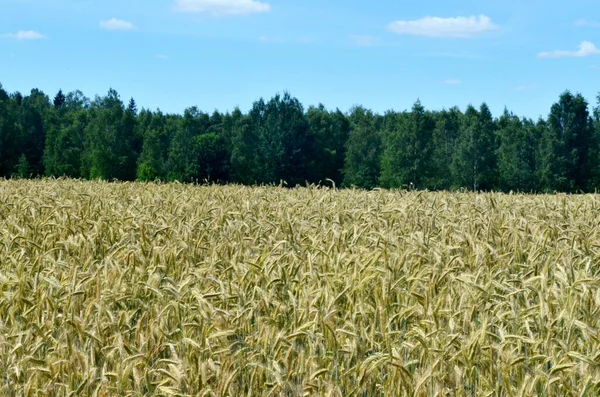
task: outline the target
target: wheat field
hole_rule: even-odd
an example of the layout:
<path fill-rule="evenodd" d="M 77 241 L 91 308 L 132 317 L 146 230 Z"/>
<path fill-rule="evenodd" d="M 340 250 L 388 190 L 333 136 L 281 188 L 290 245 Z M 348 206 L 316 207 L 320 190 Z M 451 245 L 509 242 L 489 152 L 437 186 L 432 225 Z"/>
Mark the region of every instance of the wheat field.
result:
<path fill-rule="evenodd" d="M 600 393 L 600 196 L 551 196 L 338 190 L 322 188 L 228 187 L 169 184 L 110 183 L 63 180 L 0 181 L 0 396 L 460 396 L 591 396 Z"/>

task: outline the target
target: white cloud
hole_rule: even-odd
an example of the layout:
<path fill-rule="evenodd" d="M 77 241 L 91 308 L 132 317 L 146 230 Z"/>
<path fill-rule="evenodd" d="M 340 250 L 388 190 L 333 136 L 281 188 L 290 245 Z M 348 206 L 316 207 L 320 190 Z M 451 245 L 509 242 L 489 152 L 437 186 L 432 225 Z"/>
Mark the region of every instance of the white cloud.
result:
<path fill-rule="evenodd" d="M 529 91 L 534 90 L 537 86 L 533 84 L 529 85 L 524 85 L 516 86 L 511 88 L 512 91 Z"/>
<path fill-rule="evenodd" d="M 594 44 L 588 41 L 583 41 L 579 46 L 577 51 L 569 51 L 559 50 L 547 52 L 542 52 L 537 55 L 540 58 L 553 58 L 576 57 L 584 57 L 596 55 L 600 55 L 600 49 L 596 48 Z"/>
<path fill-rule="evenodd" d="M 37 32 L 32 30 L 26 31 L 20 30 L 20 31 L 3 35 L 3 36 L 11 39 L 22 40 L 35 40 L 42 39 L 46 38 L 46 36 Z"/>
<path fill-rule="evenodd" d="M 157 59 L 166 60 L 168 59 L 168 56 L 163 54 L 159 54 L 155 56 Z"/>
<path fill-rule="evenodd" d="M 388 25 L 388 30 L 394 33 L 428 37 L 445 38 L 469 38 L 490 31 L 497 30 L 500 28 L 492 22 L 490 18 L 484 15 L 477 16 L 448 18 L 433 17 L 429 16 L 418 20 L 404 21 L 395 21 Z"/>
<path fill-rule="evenodd" d="M 600 69 L 600 67 L 597 65 L 591 65 L 588 67 L 592 70 L 596 70 Z"/>
<path fill-rule="evenodd" d="M 354 36 L 350 36 L 356 46 L 362 47 L 373 46 L 377 42 L 378 38 L 373 36 L 359 35 L 352 35 Z"/>
<path fill-rule="evenodd" d="M 460 85 L 461 83 L 461 81 L 457 79 L 448 79 L 443 82 L 443 83 L 447 85 Z"/>
<path fill-rule="evenodd" d="M 105 21 L 101 21 L 100 23 L 100 27 L 106 30 L 131 30 L 135 29 L 135 25 L 132 23 L 128 21 L 122 20 L 116 18 L 112 18 L 112 19 Z"/>
<path fill-rule="evenodd" d="M 594 21 L 589 21 L 584 19 L 580 19 L 575 22 L 575 26 L 580 27 L 600 27 L 600 22 Z"/>
<path fill-rule="evenodd" d="M 197 13 L 207 13 L 216 16 L 243 15 L 247 15 L 256 13 L 269 12 L 271 8 L 270 4 L 252 0 L 175 0 L 175 10 L 182 12 Z"/>

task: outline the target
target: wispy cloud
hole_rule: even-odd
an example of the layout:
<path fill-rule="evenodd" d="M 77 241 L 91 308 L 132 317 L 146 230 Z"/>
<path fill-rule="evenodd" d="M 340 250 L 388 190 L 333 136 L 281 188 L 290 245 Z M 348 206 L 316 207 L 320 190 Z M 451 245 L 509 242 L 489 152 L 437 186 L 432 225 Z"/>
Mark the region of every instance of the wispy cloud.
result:
<path fill-rule="evenodd" d="M 529 84 L 531 85 L 521 85 L 513 87 L 511 87 L 511 91 L 529 91 L 533 90 L 537 88 L 537 86 L 533 84 Z"/>
<path fill-rule="evenodd" d="M 157 54 L 155 57 L 155 58 L 163 60 L 165 60 L 169 59 L 167 55 L 161 54 Z"/>
<path fill-rule="evenodd" d="M 102 21 L 99 23 L 100 27 L 106 30 L 131 30 L 135 29 L 135 25 L 132 23 L 128 21 L 122 20 L 116 18 L 112 18 L 112 19 L 106 21 Z"/>
<path fill-rule="evenodd" d="M 600 22 L 594 21 L 589 21 L 584 19 L 580 19 L 576 21 L 575 22 L 575 26 L 580 27 L 596 27 L 596 28 L 600 27 Z"/>
<path fill-rule="evenodd" d="M 554 58 L 577 57 L 584 57 L 596 55 L 600 55 L 600 49 L 596 48 L 594 44 L 588 41 L 583 41 L 578 47 L 578 51 L 570 51 L 558 50 L 546 52 L 542 52 L 537 55 L 540 58 Z"/>
<path fill-rule="evenodd" d="M 259 41 L 263 43 L 282 43 L 286 40 L 284 40 L 280 38 L 265 36 L 261 36 L 260 38 L 259 36 Z"/>
<path fill-rule="evenodd" d="M 455 79 L 447 79 L 442 82 L 446 85 L 459 85 L 461 84 L 461 80 Z"/>
<path fill-rule="evenodd" d="M 4 37 L 17 40 L 35 40 L 44 39 L 47 37 L 46 36 L 42 34 L 32 30 L 25 31 L 21 30 L 19 32 L 13 33 L 4 34 L 3 37 Z"/>
<path fill-rule="evenodd" d="M 352 35 L 350 37 L 354 44 L 355 45 L 361 47 L 366 47 L 375 45 L 377 43 L 378 39 L 377 37 L 365 35 Z"/>
<path fill-rule="evenodd" d="M 484 15 L 466 17 L 462 16 L 451 18 L 444 18 L 428 16 L 422 19 L 406 21 L 401 20 L 395 21 L 388 25 L 388 30 L 394 33 L 418 36 L 441 38 L 470 38 L 490 31 L 499 30 L 498 26 L 494 24 L 490 18 Z"/>
<path fill-rule="evenodd" d="M 591 65 L 588 67 L 592 70 L 599 70 L 600 68 L 598 65 Z"/>
<path fill-rule="evenodd" d="M 270 4 L 252 0 L 175 0 L 175 10 L 182 12 L 193 13 L 207 13 L 216 16 L 247 15 L 251 14 L 267 12 L 271 10 Z"/>

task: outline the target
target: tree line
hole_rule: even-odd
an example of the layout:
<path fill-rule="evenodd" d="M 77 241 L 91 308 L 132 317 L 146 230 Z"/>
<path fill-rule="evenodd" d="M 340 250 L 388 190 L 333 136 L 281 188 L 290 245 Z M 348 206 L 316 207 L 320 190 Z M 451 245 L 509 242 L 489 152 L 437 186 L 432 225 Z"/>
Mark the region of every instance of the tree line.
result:
<path fill-rule="evenodd" d="M 480 107 L 468 106 L 464 112 L 456 107 L 439 111 L 428 111 L 418 100 L 409 111 L 378 114 L 358 105 L 347 112 L 327 110 L 322 104 L 305 109 L 299 100 L 286 93 L 254 102 L 247 114 L 240 111 L 205 113 L 195 107 L 187 108 L 183 114 L 165 114 L 159 110 L 138 109 L 132 98 L 126 106 L 115 90 L 91 100 L 78 90 L 64 95 L 61 89 L 52 99 L 37 88 L 25 96 L 18 92 L 9 94 L 0 86 L 0 178 L 63 177 L 131 181 L 166 181 L 253 184 L 285 184 L 289 186 L 332 182 L 339 186 L 371 189 L 376 187 L 446 190 L 549 192 L 592 192 L 600 188 L 600 94 L 597 106 L 592 109 L 582 95 L 565 91 L 551 108 L 547 117 L 534 120 L 517 116 L 506 109 L 495 119 L 485 102 Z"/>

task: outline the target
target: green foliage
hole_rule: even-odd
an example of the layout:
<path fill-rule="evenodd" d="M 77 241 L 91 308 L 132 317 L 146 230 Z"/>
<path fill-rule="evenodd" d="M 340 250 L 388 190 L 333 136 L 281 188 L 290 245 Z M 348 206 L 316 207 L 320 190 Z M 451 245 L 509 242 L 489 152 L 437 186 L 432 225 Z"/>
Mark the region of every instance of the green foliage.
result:
<path fill-rule="evenodd" d="M 381 164 L 382 142 L 379 130 L 380 122 L 373 113 L 373 112 L 362 107 L 354 107 L 351 112 L 349 117 L 350 121 L 350 132 L 346 148 L 345 164 L 343 173 L 345 186 L 354 186 L 360 188 L 371 189 L 377 187 L 379 182 Z"/>
<path fill-rule="evenodd" d="M 45 146 L 45 141 L 47 134 L 47 126 L 46 119 L 51 107 L 50 100 L 41 90 L 33 89 L 28 97 L 23 98 L 22 104 L 19 109 L 20 122 L 22 127 L 22 139 L 21 143 L 22 151 L 26 158 L 30 167 L 29 171 L 33 175 L 44 175 L 44 169 L 43 159 Z"/>
<path fill-rule="evenodd" d="M 129 111 L 125 110 L 117 92 L 111 88 L 106 97 L 98 97 L 91 105 L 89 112 L 89 121 L 85 133 L 85 147 L 82 165 L 83 169 L 83 175 L 93 179 L 98 179 L 110 180 L 114 179 L 125 180 L 135 180 L 135 164 L 138 156 L 133 150 L 135 137 L 134 132 L 135 116 Z"/>
<path fill-rule="evenodd" d="M 198 158 L 198 153 L 195 147 L 196 137 L 206 132 L 209 125 L 209 116 L 199 111 L 195 106 L 186 110 L 183 117 L 180 121 L 180 126 L 175 133 L 171 142 L 168 155 L 168 168 L 169 170 L 168 179 L 172 181 L 189 182 L 194 182 L 200 180 Z"/>
<path fill-rule="evenodd" d="M 599 93 L 596 98 L 597 100 L 597 104 L 594 108 L 594 113 L 593 111 L 594 117 L 594 121 L 596 128 L 600 127 L 600 93 Z"/>
<path fill-rule="evenodd" d="M 453 178 L 457 183 L 457 187 L 466 187 L 476 191 L 489 191 L 497 188 L 496 144 L 495 139 L 495 124 L 488 107 L 484 102 L 481 106 L 479 111 L 472 106 L 468 107 L 464 116 L 452 165 L 453 171 Z"/>
<path fill-rule="evenodd" d="M 14 172 L 13 177 L 22 179 L 29 178 L 32 176 L 32 171 L 30 166 L 26 155 L 22 153 L 20 157 L 17 164 L 15 174 Z"/>
<path fill-rule="evenodd" d="M 88 114 L 86 110 L 74 108 L 65 112 L 60 112 L 56 109 L 52 109 L 48 115 L 48 130 L 45 144 L 44 159 L 45 175 L 57 177 L 65 176 L 75 178 L 81 177 L 85 132 L 88 122 Z"/>
<path fill-rule="evenodd" d="M 143 182 L 148 182 L 157 180 L 159 175 L 157 170 L 153 166 L 143 162 L 137 166 L 137 180 Z"/>
<path fill-rule="evenodd" d="M 225 139 L 221 136 L 215 133 L 208 133 L 196 137 L 195 146 L 199 156 L 198 173 L 199 179 L 214 182 L 223 182 L 227 180 L 228 158 L 228 153 L 226 148 Z"/>
<path fill-rule="evenodd" d="M 323 183 L 327 179 L 333 180 L 337 186 L 342 184 L 344 161 L 346 153 L 345 143 L 347 142 L 350 131 L 350 124 L 347 117 L 338 109 L 334 112 L 328 112 L 322 104 L 317 107 L 311 107 L 307 110 L 306 117 L 309 127 L 309 135 L 314 139 L 315 155 L 308 165 L 312 168 L 309 172 L 313 181 Z"/>
<path fill-rule="evenodd" d="M 0 82 L 0 101 L 6 101 L 10 99 L 9 95 L 8 94 L 3 88 L 2 84 Z"/>
<path fill-rule="evenodd" d="M 168 152 L 172 136 L 179 126 L 179 119 L 165 116 L 162 112 L 158 111 L 154 113 L 143 109 L 138 118 L 139 122 L 137 127 L 139 130 L 135 136 L 142 136 L 141 140 L 143 142 L 138 162 L 137 178 L 140 179 L 140 172 L 139 167 L 143 164 L 153 170 L 151 176 L 151 180 L 157 179 L 166 180 L 168 175 L 167 160 L 168 162 Z M 146 175 L 143 171 L 141 175 Z"/>
<path fill-rule="evenodd" d="M 232 115 L 232 125 L 231 156 L 230 160 L 231 164 L 232 172 L 231 178 L 233 182 L 249 185 L 256 184 L 259 180 L 259 161 L 257 151 L 259 140 L 256 127 L 252 119 L 249 115 L 243 115 L 239 109 L 235 109 Z"/>
<path fill-rule="evenodd" d="M 19 119 L 19 107 L 15 98 L 10 98 L 0 84 L 0 176 L 6 177 L 11 175 L 15 168 L 18 161 L 19 154 L 22 147 L 22 143 L 23 127 Z"/>
<path fill-rule="evenodd" d="M 535 177 L 536 171 L 536 150 L 538 143 L 538 136 L 534 123 L 530 120 L 523 120 L 511 113 L 505 109 L 504 113 L 498 121 L 498 129 L 497 134 L 499 142 L 498 155 L 498 168 L 500 180 L 500 187 L 506 191 L 512 190 L 516 191 L 519 190 L 527 192 L 536 190 L 536 181 Z"/>
<path fill-rule="evenodd" d="M 58 93 L 56 95 L 53 100 L 53 106 L 56 108 L 61 108 L 64 104 L 66 102 L 66 98 L 62 91 L 62 89 L 60 89 Z"/>
<path fill-rule="evenodd" d="M 283 96 L 277 95 L 267 102 L 262 99 L 255 102 L 248 115 L 243 117 L 237 109 L 233 115 L 233 125 L 231 159 L 231 165 L 234 170 L 232 174 L 233 180 L 239 183 L 254 184 L 277 184 L 284 180 L 289 186 L 301 184 L 310 179 L 311 164 L 315 156 L 314 138 L 311 134 L 302 106 L 298 100 L 286 92 Z"/>
<path fill-rule="evenodd" d="M 89 109 L 90 105 L 90 99 L 85 96 L 81 91 L 77 90 L 71 92 L 66 96 L 66 100 L 63 107 L 71 111 L 78 110 L 85 110 Z"/>
<path fill-rule="evenodd" d="M 418 101 L 414 104 L 411 113 L 398 115 L 398 117 L 391 117 L 392 121 L 388 123 L 385 133 L 380 182 L 383 187 L 390 188 L 408 187 L 421 189 L 430 187 L 430 183 L 433 169 L 431 161 L 431 141 L 435 127 L 435 121 L 431 114 L 425 110 L 421 103 Z"/>
<path fill-rule="evenodd" d="M 590 171 L 589 177 L 590 179 L 590 185 L 588 190 L 593 191 L 600 191 L 600 92 L 597 97 L 597 105 L 593 108 L 592 122 L 592 136 L 588 162 L 587 167 Z"/>
<path fill-rule="evenodd" d="M 478 109 L 470 105 L 463 114 L 457 107 L 437 112 L 427 111 L 418 100 L 409 112 L 390 111 L 381 116 L 357 105 L 347 113 L 327 110 L 322 104 L 305 110 L 299 100 L 286 93 L 255 102 L 246 115 L 238 109 L 224 115 L 216 111 L 209 115 L 195 107 L 187 108 L 182 116 L 139 108 L 132 97 L 125 106 L 114 89 L 91 102 L 79 90 L 64 94 L 61 89 L 52 99 L 36 88 L 25 96 L 18 92 L 10 94 L 0 86 L 0 177 L 34 177 L 40 175 L 124 180 L 234 183 L 250 185 L 284 183 L 289 186 L 317 183 L 371 189 L 378 187 L 447 190 L 466 188 L 476 190 L 581 192 L 600 190 L 600 94 L 597 106 L 590 111 L 584 97 L 565 92 L 553 106 L 547 119 L 540 118 L 537 123 L 516 116 L 507 110 L 496 121 L 485 103 Z"/>
<path fill-rule="evenodd" d="M 255 103 L 250 114 L 258 139 L 256 148 L 258 157 L 257 165 L 259 172 L 257 176 L 259 183 L 269 184 L 284 181 L 290 186 L 304 183 L 309 177 L 309 167 L 308 163 L 313 157 L 313 143 L 312 138 L 309 134 L 309 126 L 306 120 L 302 106 L 298 100 L 286 92 L 283 96 L 277 95 L 266 103 L 262 100 Z"/>
<path fill-rule="evenodd" d="M 586 190 L 593 170 L 588 161 L 593 160 L 590 156 L 594 149 L 592 122 L 589 115 L 587 101 L 579 94 L 574 96 L 568 91 L 561 95 L 559 101 L 552 106 L 542 141 L 541 148 L 541 185 L 544 190 L 551 191 L 576 192 Z"/>
<path fill-rule="evenodd" d="M 457 149 L 457 144 L 461 129 L 463 114 L 456 106 L 448 110 L 443 110 L 435 115 L 436 121 L 436 127 L 433 134 L 432 153 L 433 151 L 431 162 L 433 167 L 431 182 L 431 188 L 447 190 L 460 187 L 460 183 L 456 179 L 451 166 Z"/>
<path fill-rule="evenodd" d="M 136 134 L 137 118 L 137 107 L 132 97 L 128 106 L 123 115 L 122 128 L 121 133 L 117 139 L 120 143 L 118 153 L 120 163 L 120 167 L 116 173 L 116 178 L 120 180 L 135 180 L 136 176 L 136 163 L 141 151 L 142 138 Z"/>
<path fill-rule="evenodd" d="M 225 183 L 229 181 L 230 176 L 231 136 L 231 121 L 232 119 L 230 115 L 223 115 L 215 110 L 210 117 L 210 125 L 205 135 L 199 136 L 196 140 L 196 146 L 199 156 L 199 170 L 201 179 L 213 182 Z"/>

